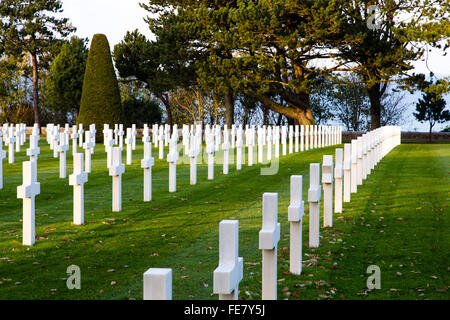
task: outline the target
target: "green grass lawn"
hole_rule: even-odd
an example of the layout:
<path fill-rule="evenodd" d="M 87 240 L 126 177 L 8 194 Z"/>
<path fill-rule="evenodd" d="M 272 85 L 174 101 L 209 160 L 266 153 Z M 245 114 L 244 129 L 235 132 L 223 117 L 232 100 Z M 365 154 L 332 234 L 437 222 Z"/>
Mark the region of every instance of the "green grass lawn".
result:
<path fill-rule="evenodd" d="M 112 180 L 106 168 L 106 156 L 103 145 L 97 145 L 92 164 L 93 170 L 85 187 L 85 226 L 73 226 L 72 197 L 73 190 L 66 179 L 59 179 L 59 160 L 53 158 L 46 142 L 42 140 L 38 166 L 38 180 L 41 184 L 41 194 L 36 197 L 36 244 L 32 247 L 22 246 L 22 200 L 17 198 L 17 186 L 22 183 L 22 161 L 28 160 L 24 153 L 28 143 L 16 157 L 16 163 L 11 165 L 4 161 L 4 189 L 0 191 L 0 299 L 142 299 L 142 274 L 150 267 L 173 268 L 173 299 L 218 299 L 213 293 L 213 272 L 218 264 L 219 222 L 224 219 L 239 219 L 239 255 L 244 258 L 244 278 L 240 286 L 239 299 L 261 299 L 261 252 L 258 248 L 258 233 L 261 228 L 262 196 L 264 192 L 278 192 L 278 218 L 281 225 L 281 238 L 278 248 L 278 299 L 449 299 L 450 241 L 449 227 L 450 173 L 450 144 L 407 144 L 398 146 L 380 162 L 349 203 L 344 203 L 344 214 L 334 214 L 334 227 L 321 230 L 321 247 L 308 249 L 308 218 L 307 190 L 309 183 L 309 163 L 322 161 L 323 154 L 334 154 L 335 146 L 280 157 L 279 171 L 276 175 L 260 176 L 260 166 L 244 167 L 239 173 L 230 165 L 230 175 L 223 176 L 220 164 L 216 165 L 214 181 L 207 181 L 207 165 L 198 164 L 198 185 L 189 186 L 189 164 L 177 165 L 177 193 L 168 193 L 168 163 L 158 159 L 158 152 L 154 148 L 155 165 L 153 169 L 153 202 L 143 203 L 143 170 L 139 167 L 143 152 L 141 142 L 133 154 L 133 165 L 127 167 L 122 179 L 123 211 L 118 213 L 111 212 Z M 289 181 L 292 174 L 303 174 L 303 197 L 305 201 L 305 214 L 303 224 L 303 275 L 296 276 L 289 273 L 289 223 L 286 218 L 289 201 Z M 66 286 L 66 268 L 74 263 L 81 268 L 81 290 L 69 290 Z M 369 291 L 366 286 L 367 277 L 366 270 L 369 265 L 378 265 L 381 270 L 381 289 Z M 68 176 L 72 171 L 72 156 L 67 156 Z"/>

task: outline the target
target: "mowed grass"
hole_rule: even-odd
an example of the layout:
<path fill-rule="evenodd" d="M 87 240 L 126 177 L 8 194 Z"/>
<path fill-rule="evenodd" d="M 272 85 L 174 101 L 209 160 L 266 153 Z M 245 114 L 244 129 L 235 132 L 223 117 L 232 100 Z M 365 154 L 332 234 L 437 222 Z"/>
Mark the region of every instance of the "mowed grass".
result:
<path fill-rule="evenodd" d="M 307 196 L 310 162 L 322 162 L 323 154 L 333 154 L 337 146 L 281 156 L 277 175 L 260 175 L 260 168 L 268 165 L 244 166 L 239 173 L 232 164 L 228 175 L 222 175 L 222 165 L 216 164 L 214 181 L 207 181 L 207 165 L 198 164 L 198 184 L 191 186 L 189 182 L 189 164 L 177 165 L 177 193 L 168 193 L 168 162 L 158 159 L 157 149 L 152 149 L 156 164 L 153 168 L 153 201 L 143 203 L 143 171 L 139 166 L 144 150 L 141 142 L 133 153 L 133 165 L 127 167 L 122 179 L 123 211 L 111 212 L 112 179 L 108 174 L 103 144 L 97 144 L 92 165 L 93 170 L 85 187 L 85 226 L 72 226 L 73 189 L 66 179 L 59 179 L 59 159 L 54 159 L 47 143 L 41 140 L 38 167 L 38 180 L 41 184 L 41 194 L 36 197 L 36 244 L 32 247 L 22 246 L 22 200 L 17 198 L 17 186 L 22 183 L 22 161 L 28 160 L 24 153 L 28 143 L 16 157 L 16 163 L 10 165 L 4 160 L 4 189 L 0 191 L 0 299 L 142 299 L 142 274 L 150 267 L 173 268 L 173 299 L 218 299 L 213 293 L 213 272 L 218 264 L 219 221 L 226 219 L 239 219 L 239 255 L 244 258 L 244 278 L 240 286 L 239 299 L 261 299 L 261 252 L 258 248 L 258 235 L 262 222 L 262 196 L 264 192 L 278 192 L 278 219 L 281 224 L 281 238 L 278 248 L 278 299 L 449 299 L 449 256 L 450 144 L 410 144 L 398 146 L 380 162 L 344 207 L 343 214 L 335 214 L 333 228 L 321 228 L 321 247 L 308 249 L 309 222 Z M 294 174 L 303 175 L 303 198 L 305 202 L 305 215 L 303 221 L 303 272 L 300 276 L 289 274 L 289 224 L 287 217 L 290 176 Z M 67 267 L 73 264 L 81 268 L 81 290 L 70 290 L 66 287 Z M 367 268 L 372 264 L 381 268 L 381 290 L 367 290 Z M 72 157 L 67 154 L 68 175 L 72 173 Z"/>

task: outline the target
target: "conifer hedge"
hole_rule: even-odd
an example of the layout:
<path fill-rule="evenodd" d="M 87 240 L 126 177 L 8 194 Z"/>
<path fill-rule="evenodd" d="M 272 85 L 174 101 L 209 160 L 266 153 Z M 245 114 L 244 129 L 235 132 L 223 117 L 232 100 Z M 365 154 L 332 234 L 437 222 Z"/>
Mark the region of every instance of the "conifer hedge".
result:
<path fill-rule="evenodd" d="M 95 34 L 92 39 L 87 61 L 83 84 L 79 115 L 76 123 L 82 123 L 84 128 L 88 129 L 90 124 L 95 124 L 97 133 L 96 141 L 101 141 L 103 138 L 102 129 L 103 131 L 103 124 L 109 124 L 110 127 L 117 123 L 123 123 L 124 116 L 118 84 L 114 69 L 108 40 L 104 34 Z"/>

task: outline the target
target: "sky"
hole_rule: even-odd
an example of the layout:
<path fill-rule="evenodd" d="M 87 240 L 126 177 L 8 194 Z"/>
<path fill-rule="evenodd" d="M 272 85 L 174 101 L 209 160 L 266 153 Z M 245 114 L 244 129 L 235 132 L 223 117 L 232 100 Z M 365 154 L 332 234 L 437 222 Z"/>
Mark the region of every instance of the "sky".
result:
<path fill-rule="evenodd" d="M 102 33 L 106 35 L 109 41 L 111 49 L 124 38 L 127 31 L 131 31 L 137 29 L 149 39 L 154 38 L 147 25 L 144 21 L 144 17 L 148 15 L 148 12 L 139 6 L 139 2 L 145 2 L 145 0 L 62 0 L 63 6 L 63 16 L 69 18 L 73 26 L 77 28 L 76 35 L 91 40 L 93 35 L 97 33 Z M 416 73 L 424 73 L 428 75 L 431 71 L 439 78 L 446 76 L 450 76 L 450 51 L 447 57 L 434 50 L 429 52 L 427 61 L 419 61 L 414 64 Z M 411 95 L 408 94 L 406 100 L 410 111 L 403 124 L 404 130 L 428 131 L 428 124 L 422 124 L 416 121 L 413 117 L 414 105 L 417 101 L 419 94 Z M 450 96 L 446 95 L 447 109 L 450 109 Z M 439 130 L 446 126 L 440 125 L 436 125 L 436 130 Z"/>

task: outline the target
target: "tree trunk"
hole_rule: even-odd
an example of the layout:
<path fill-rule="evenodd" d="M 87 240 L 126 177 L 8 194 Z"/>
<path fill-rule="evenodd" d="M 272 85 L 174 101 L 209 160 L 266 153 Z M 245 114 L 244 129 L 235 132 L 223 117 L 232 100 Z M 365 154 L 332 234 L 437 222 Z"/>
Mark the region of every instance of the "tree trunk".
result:
<path fill-rule="evenodd" d="M 39 105 L 38 84 L 38 79 L 39 81 L 38 74 L 37 57 L 35 53 L 31 53 L 32 64 L 33 74 L 33 105 L 34 113 L 35 123 L 37 123 L 40 129 L 40 122 Z"/>
<path fill-rule="evenodd" d="M 434 125 L 434 123 L 433 125 L 430 121 L 429 139 L 429 143 L 433 142 L 432 141 L 432 129 Z"/>
<path fill-rule="evenodd" d="M 226 120 L 226 125 L 230 130 L 234 121 L 234 98 L 232 92 L 227 92 L 224 97 L 226 110 L 225 112 Z"/>
<path fill-rule="evenodd" d="M 157 96 L 164 105 L 166 109 L 167 116 L 167 120 L 170 127 L 170 130 L 172 130 L 173 124 L 172 112 L 170 104 L 168 98 L 165 94 L 161 93 L 158 93 Z"/>
<path fill-rule="evenodd" d="M 371 122 L 371 130 L 377 129 L 377 128 L 381 127 L 381 99 L 380 84 L 378 83 L 370 87 L 366 87 L 370 101 L 371 107 L 370 106 Z"/>
<path fill-rule="evenodd" d="M 301 103 L 301 105 L 294 105 L 292 102 L 287 104 L 290 106 L 283 105 L 274 101 L 270 98 L 264 95 L 259 95 L 252 93 L 246 93 L 251 97 L 256 100 L 260 102 L 266 107 L 270 109 L 275 112 L 279 113 L 287 117 L 288 119 L 297 120 L 298 124 L 303 125 L 313 125 L 315 122 L 309 104 L 309 95 L 307 94 L 299 95 L 298 99 Z"/>
<path fill-rule="evenodd" d="M 269 125 L 269 111 L 270 109 L 264 106 L 262 106 L 263 118 L 263 125 Z"/>

